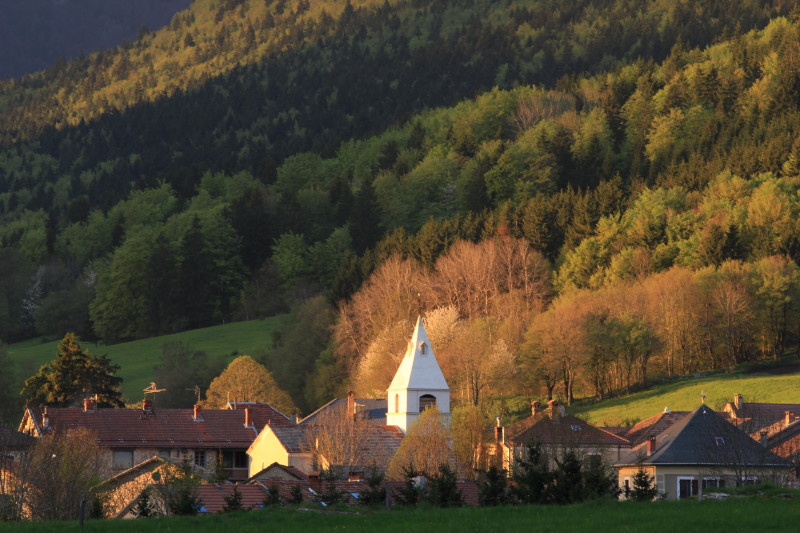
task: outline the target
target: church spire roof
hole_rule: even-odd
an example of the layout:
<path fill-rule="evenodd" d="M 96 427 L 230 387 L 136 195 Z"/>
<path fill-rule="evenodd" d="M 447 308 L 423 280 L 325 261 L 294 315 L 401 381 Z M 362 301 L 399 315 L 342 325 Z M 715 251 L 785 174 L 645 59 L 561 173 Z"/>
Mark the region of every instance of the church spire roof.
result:
<path fill-rule="evenodd" d="M 449 387 L 435 357 L 420 315 L 417 320 L 416 325 L 405 355 L 390 385 L 389 390 L 403 389 L 422 390 L 449 390 Z"/>

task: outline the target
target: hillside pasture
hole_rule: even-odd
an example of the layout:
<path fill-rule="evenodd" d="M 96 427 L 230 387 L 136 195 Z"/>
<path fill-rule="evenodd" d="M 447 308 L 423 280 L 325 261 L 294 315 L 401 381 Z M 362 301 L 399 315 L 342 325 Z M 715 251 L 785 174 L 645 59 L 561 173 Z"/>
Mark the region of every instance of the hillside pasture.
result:
<path fill-rule="evenodd" d="M 121 367 L 117 375 L 123 378 L 122 391 L 127 402 L 141 401 L 143 389 L 153 380 L 153 368 L 160 363 L 163 345 L 171 343 L 183 343 L 198 351 L 205 351 L 211 360 L 230 360 L 233 356 L 252 353 L 256 349 L 269 347 L 272 342 L 272 333 L 286 322 L 288 315 L 281 315 L 264 319 L 237 322 L 173 334 L 111 345 L 81 342 L 82 347 L 94 355 L 107 354 L 110 360 Z M 33 339 L 8 346 L 8 351 L 16 366 L 16 373 L 21 389 L 24 380 L 35 373 L 41 365 L 47 364 L 55 358 L 58 341 L 44 342 L 40 339 Z"/>
<path fill-rule="evenodd" d="M 614 426 L 623 425 L 644 419 L 657 414 L 667 408 L 673 411 L 688 411 L 696 409 L 701 403 L 701 394 L 705 395 L 705 403 L 717 411 L 736 394 L 742 394 L 745 402 L 778 403 L 800 403 L 800 371 L 795 363 L 791 365 L 767 365 L 748 369 L 744 368 L 734 373 L 691 376 L 667 382 L 643 391 L 593 404 L 576 405 L 569 410 L 596 425 Z"/>

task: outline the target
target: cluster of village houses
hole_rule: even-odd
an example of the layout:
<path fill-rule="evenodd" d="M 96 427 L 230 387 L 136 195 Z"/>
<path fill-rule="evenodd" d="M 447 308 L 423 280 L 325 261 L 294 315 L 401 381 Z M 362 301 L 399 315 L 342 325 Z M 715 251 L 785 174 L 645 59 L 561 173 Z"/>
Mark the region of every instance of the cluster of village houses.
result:
<path fill-rule="evenodd" d="M 110 497 L 105 503 L 107 517 L 132 517 L 137 499 L 154 480 L 154 473 L 170 462 L 186 462 L 203 473 L 222 470 L 243 497 L 244 508 L 260 506 L 271 487 L 287 499 L 291 491 L 310 501 L 318 500 L 321 484 L 320 471 L 328 466 L 323 450 L 315 449 L 309 438 L 313 430 L 343 414 L 360 421 L 369 429 L 360 435 L 365 453 L 347 470 L 348 481 L 338 481 L 345 498 L 356 502 L 365 485 L 363 477 L 369 467 L 385 468 L 420 412 L 435 405 L 446 418 L 450 411 L 450 391 L 419 318 L 404 357 L 384 399 L 337 398 L 303 419 L 281 413 L 266 403 L 230 402 L 225 409 L 159 409 L 147 398 L 140 409 L 98 408 L 95 401 L 87 398 L 80 408 L 27 408 L 17 432 L 7 430 L 0 436 L 6 444 L 1 471 L 7 479 L 13 476 L 14 463 L 36 439 L 51 434 L 67 434 L 83 428 L 92 432 L 103 455 Z M 487 446 L 490 459 L 509 472 L 532 445 L 538 445 L 551 459 L 570 449 L 590 464 L 595 461 L 615 467 L 621 492 L 630 487 L 636 471 L 642 468 L 652 477 L 661 497 L 672 499 L 690 498 L 712 493 L 718 488 L 769 481 L 787 485 L 796 483 L 800 432 L 800 405 L 749 403 L 739 393 L 718 412 L 702 404 L 692 412 L 663 411 L 630 427 L 596 427 L 570 414 L 556 401 L 532 403 L 530 416 L 504 428 L 499 421 Z M 202 514 L 221 511 L 234 489 L 232 483 L 211 483 L 198 486 Z M 458 484 L 466 504 L 478 504 L 476 483 L 463 481 Z"/>

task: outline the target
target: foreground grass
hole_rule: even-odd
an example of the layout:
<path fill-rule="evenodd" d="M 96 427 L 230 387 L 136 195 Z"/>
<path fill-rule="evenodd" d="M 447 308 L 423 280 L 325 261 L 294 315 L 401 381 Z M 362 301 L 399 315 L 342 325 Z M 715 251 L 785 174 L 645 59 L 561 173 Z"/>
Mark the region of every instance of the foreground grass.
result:
<path fill-rule="evenodd" d="M 239 322 L 129 342 L 111 345 L 82 343 L 93 355 L 107 354 L 112 362 L 120 366 L 118 375 L 123 378 L 122 391 L 129 401 L 134 402 L 141 400 L 143 390 L 153 379 L 152 368 L 159 364 L 163 345 L 169 343 L 181 343 L 191 346 L 194 350 L 205 351 L 211 360 L 222 360 L 228 361 L 233 358 L 233 354 L 251 354 L 255 349 L 269 347 L 272 341 L 272 332 L 283 325 L 289 315 L 281 315 L 265 319 Z M 57 341 L 43 343 L 39 338 L 8 346 L 8 353 L 17 366 L 16 373 L 21 388 L 24 380 L 38 371 L 39 367 L 53 360 L 56 356 Z"/>
<path fill-rule="evenodd" d="M 624 421 L 642 420 L 663 411 L 666 407 L 673 411 L 688 411 L 696 409 L 701 403 L 701 394 L 706 394 L 705 403 L 714 409 L 719 409 L 737 393 L 743 394 L 745 402 L 782 403 L 800 403 L 800 372 L 777 375 L 764 373 L 740 373 L 720 374 L 704 377 L 683 379 L 663 384 L 644 391 L 590 405 L 576 405 L 570 408 L 571 412 L 585 418 L 592 424 L 613 426 L 622 425 Z"/>
<path fill-rule="evenodd" d="M 315 531 L 389 532 L 433 531 L 444 532 L 519 531 L 536 532 L 565 532 L 584 531 L 596 533 L 642 532 L 709 531 L 741 532 L 762 531 L 796 531 L 800 515 L 800 507 L 795 500 L 752 498 L 733 498 L 726 501 L 703 501 L 659 502 L 642 504 L 610 501 L 585 503 L 567 506 L 527 506 L 472 509 L 434 509 L 379 511 L 330 512 L 284 509 L 242 512 L 229 515 L 120 521 L 87 521 L 82 531 L 92 532 L 111 531 L 118 533 L 145 531 L 184 532 L 201 532 L 230 531 L 243 532 L 271 530 L 283 533 Z M 81 531 L 76 522 L 0 523 L 0 532 Z"/>

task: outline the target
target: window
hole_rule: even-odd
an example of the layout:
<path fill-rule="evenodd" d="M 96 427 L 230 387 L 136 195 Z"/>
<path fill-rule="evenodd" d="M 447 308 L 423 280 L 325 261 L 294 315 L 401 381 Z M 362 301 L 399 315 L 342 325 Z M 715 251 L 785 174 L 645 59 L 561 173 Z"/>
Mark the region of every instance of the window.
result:
<path fill-rule="evenodd" d="M 754 485 L 758 484 L 759 481 L 757 477 L 748 477 L 750 476 L 742 478 L 738 481 L 737 486 L 747 486 Z"/>
<path fill-rule="evenodd" d="M 248 468 L 248 457 L 246 451 L 236 450 L 224 450 L 222 457 L 224 468 L 236 468 L 241 469 Z"/>
<path fill-rule="evenodd" d="M 703 478 L 703 488 L 704 490 L 708 489 L 723 488 L 725 487 L 725 480 L 721 478 L 717 477 L 711 478 Z"/>
<path fill-rule="evenodd" d="M 592 454 L 588 456 L 587 464 L 590 470 L 599 470 L 602 465 L 602 459 L 601 455 L 597 454 Z"/>
<path fill-rule="evenodd" d="M 698 481 L 692 477 L 678 477 L 678 499 L 692 498 L 698 491 Z"/>
<path fill-rule="evenodd" d="M 158 450 L 158 457 L 165 459 L 170 459 L 171 455 L 171 451 L 168 449 L 162 449 Z"/>
<path fill-rule="evenodd" d="M 573 431 L 580 431 L 582 430 L 581 426 L 576 424 L 573 424 L 570 426 Z"/>
<path fill-rule="evenodd" d="M 205 451 L 203 450 L 195 450 L 194 455 L 194 463 L 196 466 L 205 467 L 206 463 L 205 458 Z"/>
<path fill-rule="evenodd" d="M 117 470 L 125 470 L 131 468 L 133 465 L 133 450 L 114 450 L 112 458 L 112 469 Z"/>
<path fill-rule="evenodd" d="M 717 446 L 721 446 L 725 444 L 725 439 L 722 437 L 715 437 L 715 441 Z"/>
<path fill-rule="evenodd" d="M 432 395 L 427 394 L 421 396 L 419 400 L 420 412 L 422 412 L 431 407 L 436 406 L 436 398 Z"/>
<path fill-rule="evenodd" d="M 395 394 L 394 403 L 394 412 L 397 413 L 399 412 L 399 394 Z"/>

